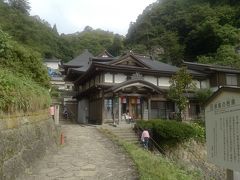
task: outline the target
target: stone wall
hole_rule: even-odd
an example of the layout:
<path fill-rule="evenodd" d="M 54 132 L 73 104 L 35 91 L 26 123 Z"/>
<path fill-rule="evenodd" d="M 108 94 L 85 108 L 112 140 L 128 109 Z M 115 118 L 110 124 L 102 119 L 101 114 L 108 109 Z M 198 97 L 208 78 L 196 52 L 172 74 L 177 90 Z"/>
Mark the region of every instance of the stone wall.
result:
<path fill-rule="evenodd" d="M 225 169 L 223 169 L 214 165 L 209 162 L 208 163 L 207 157 L 206 144 L 204 143 L 197 143 L 196 141 L 192 140 L 187 142 L 177 145 L 177 147 L 171 148 L 165 148 L 166 155 L 171 159 L 178 162 L 178 164 L 180 164 L 185 167 L 187 166 L 190 169 L 199 171 L 204 177 L 204 179 L 217 179 L 221 180 L 222 179 L 226 179 L 226 173 Z"/>
<path fill-rule="evenodd" d="M 47 110 L 26 114 L 5 115 L 1 115 L 0 120 L 0 179 L 7 180 L 12 180 L 16 179 L 20 175 L 36 161 L 45 155 L 46 151 L 51 149 L 56 148 L 59 140 L 59 136 L 60 128 L 55 126 L 53 120 L 49 116 L 49 114 Z"/>

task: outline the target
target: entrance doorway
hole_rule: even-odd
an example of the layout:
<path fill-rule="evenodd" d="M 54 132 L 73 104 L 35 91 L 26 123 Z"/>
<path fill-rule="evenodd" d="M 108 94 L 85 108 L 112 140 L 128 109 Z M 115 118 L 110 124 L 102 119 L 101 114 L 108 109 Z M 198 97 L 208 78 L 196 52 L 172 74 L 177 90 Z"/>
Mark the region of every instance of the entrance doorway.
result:
<path fill-rule="evenodd" d="M 141 97 L 133 96 L 125 96 L 120 98 L 122 99 L 121 105 L 122 111 L 120 111 L 124 114 L 125 113 L 129 113 L 130 116 L 134 119 L 142 119 L 142 113 L 143 99 Z"/>

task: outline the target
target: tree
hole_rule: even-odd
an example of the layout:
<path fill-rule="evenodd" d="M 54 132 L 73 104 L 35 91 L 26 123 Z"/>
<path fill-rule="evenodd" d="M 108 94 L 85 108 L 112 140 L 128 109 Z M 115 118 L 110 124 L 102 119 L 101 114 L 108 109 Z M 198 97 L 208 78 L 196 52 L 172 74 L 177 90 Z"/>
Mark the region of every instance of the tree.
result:
<path fill-rule="evenodd" d="M 201 106 L 201 108 L 204 104 L 212 94 L 213 92 L 212 93 L 211 89 L 200 89 L 196 91 L 195 96 L 197 100 Z"/>
<path fill-rule="evenodd" d="M 179 71 L 175 74 L 177 75 L 173 75 L 169 82 L 170 82 L 170 86 L 168 95 L 170 99 L 174 101 L 175 102 L 177 106 L 179 111 L 177 114 L 177 117 L 181 122 L 182 118 L 182 113 L 185 109 L 188 104 L 188 98 L 186 97 L 186 93 L 191 90 L 195 88 L 195 85 L 192 80 L 192 76 L 188 73 L 186 67 L 183 67 L 179 69 Z"/>
<path fill-rule="evenodd" d="M 25 14 L 29 14 L 29 12 L 31 8 L 29 4 L 28 0 L 8 0 L 8 4 L 13 8 L 18 10 Z"/>
<path fill-rule="evenodd" d="M 58 35 L 58 32 L 56 24 L 55 23 L 52 29 L 55 34 Z"/>
<path fill-rule="evenodd" d="M 119 56 L 121 53 L 123 49 L 123 37 L 118 34 L 117 33 L 114 37 L 113 42 L 110 48 L 108 49 L 110 53 L 114 56 Z"/>

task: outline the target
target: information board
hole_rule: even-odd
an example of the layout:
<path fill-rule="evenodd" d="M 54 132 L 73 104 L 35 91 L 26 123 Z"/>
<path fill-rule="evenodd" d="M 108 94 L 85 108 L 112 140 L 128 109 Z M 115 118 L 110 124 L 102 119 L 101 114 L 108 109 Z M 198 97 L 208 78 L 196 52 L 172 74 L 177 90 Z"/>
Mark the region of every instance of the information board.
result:
<path fill-rule="evenodd" d="M 240 94 L 236 92 L 228 92 L 223 91 L 220 93 L 211 100 L 205 108 L 206 130 L 208 159 L 213 163 L 227 169 L 235 170 L 236 171 L 240 171 Z"/>

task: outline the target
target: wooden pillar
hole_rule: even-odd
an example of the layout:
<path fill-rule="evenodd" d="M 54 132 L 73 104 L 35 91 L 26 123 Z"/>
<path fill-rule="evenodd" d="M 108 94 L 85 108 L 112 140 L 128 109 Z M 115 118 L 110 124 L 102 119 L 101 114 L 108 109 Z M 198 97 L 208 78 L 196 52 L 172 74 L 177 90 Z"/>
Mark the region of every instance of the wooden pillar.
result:
<path fill-rule="evenodd" d="M 102 111 L 102 117 L 101 115 L 102 123 L 100 124 L 103 124 L 105 119 L 104 112 L 105 108 L 104 110 L 105 106 L 104 101 L 105 100 L 104 96 L 102 96 L 101 103 L 102 106 L 100 107 Z"/>
<path fill-rule="evenodd" d="M 54 113 L 54 120 L 56 125 L 59 125 L 59 105 L 55 105 L 54 108 L 55 112 Z"/>
<path fill-rule="evenodd" d="M 122 119 L 121 116 L 122 118 L 121 105 L 122 105 L 121 102 L 121 97 L 119 95 L 118 106 L 119 104 L 118 109 L 119 114 L 118 121 L 120 123 Z"/>
<path fill-rule="evenodd" d="M 148 97 L 148 120 L 152 119 L 151 118 L 151 97 Z"/>

